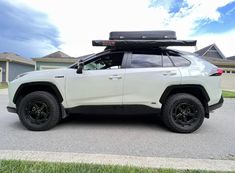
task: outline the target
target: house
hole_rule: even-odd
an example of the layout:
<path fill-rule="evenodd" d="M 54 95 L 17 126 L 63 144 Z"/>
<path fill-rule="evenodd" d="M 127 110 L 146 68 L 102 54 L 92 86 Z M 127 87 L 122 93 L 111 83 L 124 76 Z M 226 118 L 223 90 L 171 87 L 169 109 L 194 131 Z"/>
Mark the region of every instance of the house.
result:
<path fill-rule="evenodd" d="M 204 59 L 221 68 L 224 70 L 224 74 L 222 75 L 221 82 L 221 87 L 224 89 L 230 89 L 234 90 L 235 88 L 235 62 L 234 57 L 225 58 L 225 57 L 219 48 L 214 44 L 212 44 L 193 53 L 195 53 L 199 55 Z"/>
<path fill-rule="evenodd" d="M 7 83 L 10 81 L 11 81 L 16 78 L 17 75 L 30 71 L 34 71 L 35 67 L 35 63 L 30 59 L 28 59 L 14 53 L 4 52 L 5 53 L 0 53 L 0 83 Z"/>
<path fill-rule="evenodd" d="M 197 52 L 193 52 L 203 57 L 208 57 L 220 59 L 225 59 L 225 57 L 223 53 L 221 51 L 217 46 L 216 44 L 211 44 L 213 45 L 210 45 L 201 49 L 196 51 Z"/>
<path fill-rule="evenodd" d="M 228 60 L 235 60 L 235 56 L 230 56 L 232 57 L 227 57 Z"/>
<path fill-rule="evenodd" d="M 60 51 L 58 51 L 53 53 L 40 58 L 33 58 L 36 64 L 35 66 L 35 70 L 55 69 L 60 68 L 68 67 L 70 65 L 78 61 L 77 60 L 77 59 L 70 56 Z"/>
<path fill-rule="evenodd" d="M 219 67 L 223 69 L 225 73 L 234 73 L 235 75 L 235 61 L 230 57 L 231 58 L 226 58 L 222 52 L 216 45 L 217 44 L 212 44 L 193 53 L 195 53 L 199 55 L 206 60 Z"/>

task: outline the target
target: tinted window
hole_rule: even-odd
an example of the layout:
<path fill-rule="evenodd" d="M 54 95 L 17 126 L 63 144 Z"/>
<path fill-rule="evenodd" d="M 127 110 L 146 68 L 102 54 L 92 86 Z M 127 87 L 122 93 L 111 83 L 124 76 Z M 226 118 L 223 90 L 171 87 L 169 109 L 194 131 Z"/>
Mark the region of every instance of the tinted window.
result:
<path fill-rule="evenodd" d="M 117 69 L 121 68 L 123 57 L 124 54 L 122 53 L 113 53 L 109 54 L 103 55 L 93 59 L 85 64 L 84 69 L 85 70 L 95 70 L 112 69 Z"/>
<path fill-rule="evenodd" d="M 173 67 L 173 65 L 171 61 L 167 55 L 163 55 L 163 67 Z"/>
<path fill-rule="evenodd" d="M 171 60 L 173 61 L 174 65 L 178 67 L 181 66 L 189 66 L 190 65 L 190 61 L 178 55 L 170 55 Z"/>
<path fill-rule="evenodd" d="M 162 67 L 162 55 L 160 54 L 161 55 L 147 54 L 132 54 L 131 63 L 131 67 L 134 68 L 143 68 L 158 67 Z"/>

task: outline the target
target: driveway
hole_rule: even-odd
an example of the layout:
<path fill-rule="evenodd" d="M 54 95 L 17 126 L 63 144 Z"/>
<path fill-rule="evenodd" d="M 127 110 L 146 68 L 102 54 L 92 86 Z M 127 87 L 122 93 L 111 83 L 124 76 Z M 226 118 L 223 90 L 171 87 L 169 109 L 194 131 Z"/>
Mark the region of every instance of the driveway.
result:
<path fill-rule="evenodd" d="M 108 116 L 80 115 L 70 117 L 51 130 L 42 132 L 34 132 L 26 130 L 21 124 L 16 114 L 8 113 L 5 108 L 8 101 L 7 95 L 0 95 L 0 150 L 17 150 L 40 151 L 50 151 L 63 152 L 84 153 L 107 154 L 160 157 L 191 158 L 198 158 L 205 159 L 209 158 L 216 159 L 228 159 L 235 155 L 235 99 L 225 99 L 224 106 L 211 115 L 210 120 L 206 119 L 200 129 L 194 133 L 190 134 L 179 134 L 168 131 L 162 124 L 157 116 L 152 115 L 132 116 L 116 116 L 112 115 Z"/>

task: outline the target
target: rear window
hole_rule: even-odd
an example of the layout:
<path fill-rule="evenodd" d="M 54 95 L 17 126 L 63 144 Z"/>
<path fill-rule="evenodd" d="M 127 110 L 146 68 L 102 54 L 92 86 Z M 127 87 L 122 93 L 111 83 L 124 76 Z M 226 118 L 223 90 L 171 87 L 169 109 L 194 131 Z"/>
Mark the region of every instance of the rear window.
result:
<path fill-rule="evenodd" d="M 187 66 L 188 66 L 192 63 L 190 61 L 184 58 L 177 54 L 172 53 L 168 53 L 169 56 L 176 67 Z"/>

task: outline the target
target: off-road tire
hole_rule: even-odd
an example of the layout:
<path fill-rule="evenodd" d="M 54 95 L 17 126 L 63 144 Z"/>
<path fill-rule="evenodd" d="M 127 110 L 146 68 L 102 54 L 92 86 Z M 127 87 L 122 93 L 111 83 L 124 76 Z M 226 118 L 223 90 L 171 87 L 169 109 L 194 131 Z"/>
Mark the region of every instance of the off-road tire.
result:
<path fill-rule="evenodd" d="M 175 132 L 182 133 L 190 133 L 196 131 L 202 124 L 204 120 L 205 115 L 205 111 L 203 106 L 199 99 L 192 95 L 185 93 L 180 93 L 173 95 L 168 98 L 162 108 L 162 112 L 161 116 L 164 123 L 169 129 Z M 184 119 L 186 116 L 186 119 L 192 117 L 192 113 L 190 111 L 191 109 L 195 112 L 195 116 L 192 120 L 192 125 L 184 125 L 183 126 L 184 122 L 178 122 L 186 120 Z M 189 105 L 187 109 L 185 108 L 185 110 L 181 108 L 180 107 L 180 106 L 184 106 L 185 103 L 185 107 L 187 107 L 187 103 Z M 192 107 L 189 106 L 192 105 Z M 181 118 L 176 118 L 179 117 Z"/>
<path fill-rule="evenodd" d="M 28 129 L 34 131 L 41 131 L 48 130 L 52 128 L 59 122 L 61 118 L 60 107 L 58 102 L 55 97 L 51 94 L 47 92 L 43 91 L 37 91 L 31 93 L 27 95 L 21 99 L 17 106 L 18 108 L 18 112 L 19 118 L 23 125 Z M 28 107 L 35 104 L 36 105 L 36 103 L 42 103 L 43 106 L 36 106 L 38 108 L 37 110 L 41 112 L 40 117 L 46 117 L 43 123 L 39 124 L 33 121 L 38 121 L 36 117 L 36 120 L 31 117 L 31 115 L 37 116 L 39 114 L 34 111 L 34 114 L 27 112 L 33 112 L 32 110 L 34 110 L 35 106 L 30 111 Z M 40 107 L 41 108 L 45 109 L 40 111 Z M 44 116 L 44 115 L 48 115 L 49 116 Z M 42 113 L 43 116 L 41 116 Z"/>

